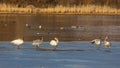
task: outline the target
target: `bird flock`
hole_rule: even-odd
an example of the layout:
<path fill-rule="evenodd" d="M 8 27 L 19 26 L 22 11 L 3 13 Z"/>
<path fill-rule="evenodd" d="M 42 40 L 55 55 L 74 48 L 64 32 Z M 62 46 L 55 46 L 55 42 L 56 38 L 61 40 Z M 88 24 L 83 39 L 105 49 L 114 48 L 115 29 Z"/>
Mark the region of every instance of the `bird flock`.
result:
<path fill-rule="evenodd" d="M 10 42 L 15 45 L 16 45 L 19 50 L 20 46 L 24 43 L 24 40 L 20 38 L 18 39 L 16 39 Z M 49 44 L 54 48 L 52 49 L 56 49 L 58 45 L 59 41 L 60 40 L 56 37 L 49 42 Z M 37 39 L 32 41 L 32 45 L 36 47 L 36 48 L 40 48 L 39 47 L 43 42 L 43 36 L 41 39 Z M 102 42 L 100 39 L 95 39 L 91 41 L 91 43 L 96 45 L 98 49 L 100 49 Z M 108 36 L 106 36 L 103 42 L 105 48 L 110 48 L 111 46 L 111 44 L 108 40 Z M 92 44 L 92 46 L 93 46 L 93 45 Z"/>
<path fill-rule="evenodd" d="M 99 50 L 100 46 L 101 48 L 102 42 L 100 39 L 95 39 L 91 41 L 91 43 L 96 45 L 98 48 Z M 103 44 L 105 48 L 110 48 L 111 46 L 111 44 L 108 40 L 108 36 L 106 36 L 103 42 Z"/>
<path fill-rule="evenodd" d="M 16 39 L 10 42 L 12 43 L 12 44 L 17 46 L 18 49 L 20 49 L 20 47 L 24 42 L 24 40 L 20 38 Z M 43 42 L 43 36 L 41 39 L 37 39 L 32 41 L 32 45 L 36 47 L 36 48 L 40 48 L 39 47 Z M 54 47 L 55 50 L 58 45 L 59 40 L 58 39 L 56 36 L 54 39 L 50 41 L 50 45 L 53 47 Z"/>

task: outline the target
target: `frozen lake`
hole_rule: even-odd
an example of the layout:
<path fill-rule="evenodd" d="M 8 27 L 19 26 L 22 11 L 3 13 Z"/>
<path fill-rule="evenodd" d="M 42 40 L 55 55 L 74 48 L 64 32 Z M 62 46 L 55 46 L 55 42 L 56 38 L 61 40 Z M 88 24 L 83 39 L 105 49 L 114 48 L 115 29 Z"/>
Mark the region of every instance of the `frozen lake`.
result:
<path fill-rule="evenodd" d="M 31 45 L 31 42 L 25 42 L 21 48 L 22 49 L 17 49 L 16 46 L 13 45 L 9 42 L 0 42 L 0 68 L 119 68 L 120 66 L 120 42 L 111 42 L 112 44 L 111 49 L 107 50 L 102 46 L 99 51 L 98 49 L 97 51 L 96 47 L 91 47 L 91 44 L 88 42 L 60 42 L 58 48 L 59 49 L 76 49 L 85 50 L 83 51 L 40 51 L 36 50 L 34 46 Z M 41 46 L 41 48 L 48 48 L 52 49 L 48 42 L 44 42 Z"/>

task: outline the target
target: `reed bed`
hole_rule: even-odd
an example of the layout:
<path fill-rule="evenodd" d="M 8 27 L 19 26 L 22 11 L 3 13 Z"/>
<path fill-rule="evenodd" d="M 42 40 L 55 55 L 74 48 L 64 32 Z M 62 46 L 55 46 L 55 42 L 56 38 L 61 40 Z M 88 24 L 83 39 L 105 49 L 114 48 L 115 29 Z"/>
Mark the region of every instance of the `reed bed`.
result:
<path fill-rule="evenodd" d="M 102 6 L 88 5 L 84 6 L 86 5 L 80 6 L 66 7 L 60 5 L 55 7 L 42 8 L 30 7 L 23 7 L 25 8 L 19 7 L 18 9 L 17 5 L 15 6 L 16 5 L 13 6 L 4 4 L 0 4 L 0 13 L 12 13 L 27 14 L 98 14 L 113 15 L 120 15 L 120 9 L 108 7 L 109 6 Z"/>

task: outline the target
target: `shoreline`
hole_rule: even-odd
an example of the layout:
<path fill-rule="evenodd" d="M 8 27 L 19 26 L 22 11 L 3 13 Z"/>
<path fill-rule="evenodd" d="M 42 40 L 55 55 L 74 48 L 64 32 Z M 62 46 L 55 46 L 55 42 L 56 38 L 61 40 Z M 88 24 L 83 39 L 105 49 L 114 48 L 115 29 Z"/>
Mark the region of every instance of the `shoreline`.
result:
<path fill-rule="evenodd" d="M 83 14 L 79 13 L 36 13 L 38 14 L 34 13 L 20 13 L 8 12 L 0 12 L 0 14 L 13 14 L 26 15 L 96 15 L 101 16 L 99 15 L 108 16 L 120 16 L 120 13 L 118 14 L 105 13 L 90 13 L 92 14 L 88 13 L 81 13 Z"/>

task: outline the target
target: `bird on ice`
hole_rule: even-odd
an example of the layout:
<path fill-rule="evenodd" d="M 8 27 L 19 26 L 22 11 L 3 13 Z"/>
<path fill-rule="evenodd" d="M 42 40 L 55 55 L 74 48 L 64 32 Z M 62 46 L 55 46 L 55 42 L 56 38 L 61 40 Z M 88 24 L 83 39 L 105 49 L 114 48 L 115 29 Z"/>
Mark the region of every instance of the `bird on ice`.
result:
<path fill-rule="evenodd" d="M 19 49 L 22 44 L 24 43 L 23 39 L 16 39 L 10 42 L 15 45 L 16 45 L 18 49 Z"/>
<path fill-rule="evenodd" d="M 35 48 L 39 48 L 39 47 L 43 42 L 43 36 L 42 39 L 39 39 L 33 40 L 32 45 L 35 46 L 37 47 Z"/>
<path fill-rule="evenodd" d="M 58 45 L 58 41 L 59 42 L 58 38 L 55 37 L 54 39 L 50 41 L 50 45 L 56 48 L 54 48 L 55 50 Z"/>
<path fill-rule="evenodd" d="M 101 40 L 99 39 L 95 39 L 91 41 L 91 43 L 96 45 L 98 48 L 99 49 L 101 45 Z"/>
<path fill-rule="evenodd" d="M 106 48 L 110 48 L 111 47 L 111 43 L 108 41 L 108 36 L 106 36 L 104 40 L 104 47 Z"/>

